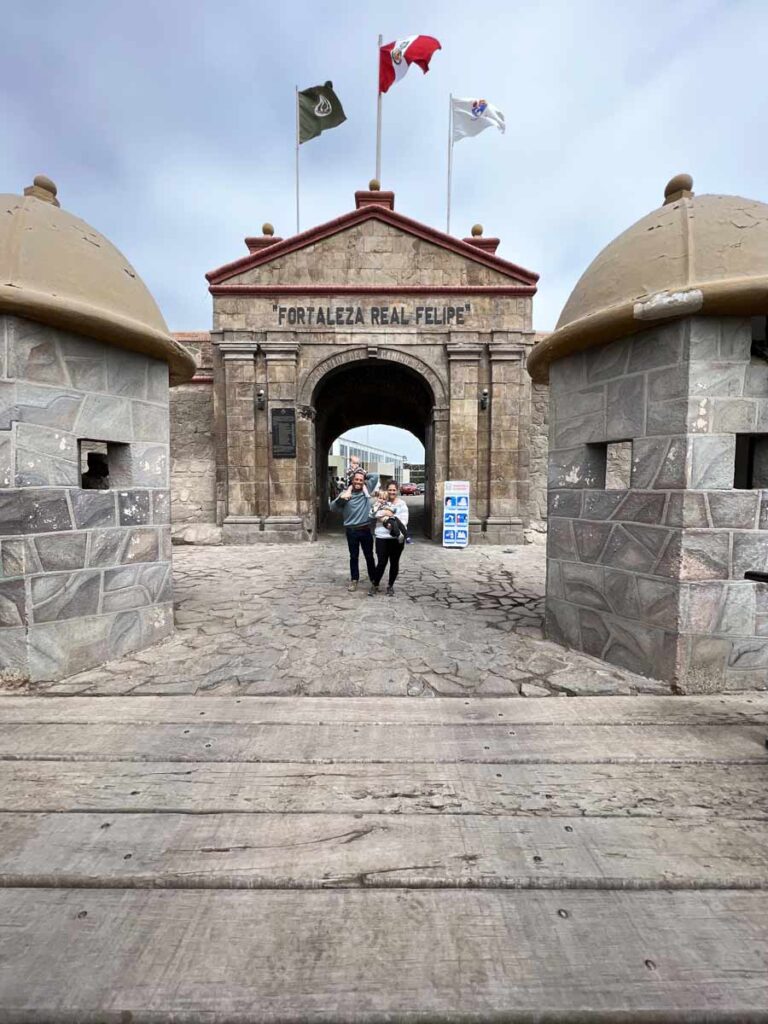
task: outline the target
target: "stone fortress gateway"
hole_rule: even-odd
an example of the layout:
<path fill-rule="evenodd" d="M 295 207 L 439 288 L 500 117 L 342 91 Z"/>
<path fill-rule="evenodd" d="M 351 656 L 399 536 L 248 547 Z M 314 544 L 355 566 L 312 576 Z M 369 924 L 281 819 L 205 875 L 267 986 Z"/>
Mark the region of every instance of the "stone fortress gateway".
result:
<path fill-rule="evenodd" d="M 473 495 L 472 543 L 521 543 L 548 518 L 547 629 L 557 642 L 690 690 L 766 686 L 768 664 L 768 206 L 731 196 L 694 196 L 688 175 L 670 181 L 663 205 L 611 243 L 581 276 L 552 335 L 536 337 L 530 324 L 537 276 L 495 255 L 499 239 L 485 238 L 479 225 L 461 241 L 394 212 L 394 194 L 372 187 L 356 194 L 356 210 L 287 240 L 275 238 L 271 227 L 246 240 L 248 255 L 208 274 L 214 310 L 213 331 L 172 336 L 136 272 L 103 236 L 59 208 L 54 184 L 42 176 L 20 196 L 4 196 L 0 238 L 0 668 L 5 678 L 54 679 L 150 644 L 173 629 L 170 565 L 171 519 L 178 541 L 241 544 L 313 540 L 322 526 L 327 503 L 327 454 L 332 441 L 351 428 L 380 420 L 410 430 L 424 443 L 427 462 L 426 531 L 438 536 L 444 480 L 469 479 Z M 108 462 L 109 488 L 89 491 L 81 477 L 87 455 Z"/>
<path fill-rule="evenodd" d="M 441 487 L 445 478 L 469 479 L 473 497 L 472 542 L 522 543 L 524 530 L 541 519 L 545 503 L 545 390 L 531 385 L 524 363 L 533 344 L 532 301 L 538 276 L 495 255 L 499 239 L 483 237 L 480 227 L 462 241 L 395 212 L 393 195 L 372 182 L 369 190 L 355 193 L 355 211 L 283 241 L 266 224 L 262 236 L 245 239 L 250 254 L 208 274 L 213 303 L 213 331 L 208 335 L 176 335 L 197 356 L 198 372 L 192 383 L 175 391 L 172 415 L 174 518 L 177 533 L 192 540 L 211 536 L 233 544 L 311 540 L 317 536 L 327 505 L 327 452 L 333 440 L 348 429 L 380 420 L 412 431 L 425 446 L 427 469 L 426 526 L 433 537 L 439 534 Z"/>

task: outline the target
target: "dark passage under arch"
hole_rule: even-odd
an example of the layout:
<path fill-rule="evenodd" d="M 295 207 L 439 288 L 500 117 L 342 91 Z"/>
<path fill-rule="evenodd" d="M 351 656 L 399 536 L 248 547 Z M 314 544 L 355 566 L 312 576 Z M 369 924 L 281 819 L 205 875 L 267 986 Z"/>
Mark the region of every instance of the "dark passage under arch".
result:
<path fill-rule="evenodd" d="M 378 423 L 399 427 L 412 433 L 424 444 L 427 479 L 424 519 L 428 530 L 432 516 L 434 481 L 433 457 L 432 414 L 435 402 L 431 386 L 418 372 L 400 363 L 388 360 L 361 359 L 329 371 L 316 386 L 312 404 L 315 410 L 316 454 L 315 460 L 318 503 L 318 523 L 322 525 L 328 505 L 327 455 L 332 442 L 340 435 L 353 428 Z"/>

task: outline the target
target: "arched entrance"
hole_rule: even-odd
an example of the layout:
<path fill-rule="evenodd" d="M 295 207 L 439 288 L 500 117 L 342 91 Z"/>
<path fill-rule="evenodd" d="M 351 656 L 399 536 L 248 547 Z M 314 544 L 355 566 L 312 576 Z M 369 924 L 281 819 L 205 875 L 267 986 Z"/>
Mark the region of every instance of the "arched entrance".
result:
<path fill-rule="evenodd" d="M 521 543 L 531 503 L 530 466 L 546 444 L 543 416 L 536 411 L 523 360 L 533 340 L 531 306 L 537 276 L 496 255 L 496 238 L 457 239 L 394 211 L 393 193 L 376 190 L 356 193 L 354 212 L 282 241 L 270 233 L 247 239 L 248 255 L 208 274 L 214 300 L 213 361 L 217 521 L 222 522 L 224 543 L 291 542 L 313 539 L 322 516 L 327 485 L 325 459 L 329 442 L 344 430 L 381 421 L 401 426 L 423 440 L 430 469 L 427 504 L 430 534 L 437 536 L 437 497 L 446 478 L 467 481 L 473 498 L 469 527 L 473 543 Z M 542 488 L 534 480 L 537 505 Z"/>
<path fill-rule="evenodd" d="M 437 464 L 444 445 L 435 443 L 436 423 L 440 423 L 434 387 L 426 375 L 433 376 L 426 365 L 422 369 L 413 357 L 405 363 L 400 352 L 397 359 L 368 356 L 365 352 L 344 354 L 348 357 L 342 362 L 337 358 L 325 361 L 333 365 L 317 367 L 326 371 L 319 376 L 312 390 L 311 405 L 314 411 L 314 470 L 317 523 L 321 529 L 328 508 L 328 451 L 333 440 L 349 429 L 374 423 L 383 423 L 410 431 L 424 445 L 426 469 L 424 522 L 426 536 L 432 536 L 435 504 L 435 490 L 438 480 L 444 479 L 444 466 Z"/>

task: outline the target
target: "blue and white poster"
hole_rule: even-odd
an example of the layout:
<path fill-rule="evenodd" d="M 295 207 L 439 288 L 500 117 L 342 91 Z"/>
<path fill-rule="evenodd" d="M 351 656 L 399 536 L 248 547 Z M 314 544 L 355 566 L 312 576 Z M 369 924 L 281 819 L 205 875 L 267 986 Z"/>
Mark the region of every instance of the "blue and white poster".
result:
<path fill-rule="evenodd" d="M 444 547 L 466 547 L 469 542 L 469 514 L 470 490 L 468 481 L 446 481 L 444 487 L 443 512 L 443 538 L 442 542 Z"/>

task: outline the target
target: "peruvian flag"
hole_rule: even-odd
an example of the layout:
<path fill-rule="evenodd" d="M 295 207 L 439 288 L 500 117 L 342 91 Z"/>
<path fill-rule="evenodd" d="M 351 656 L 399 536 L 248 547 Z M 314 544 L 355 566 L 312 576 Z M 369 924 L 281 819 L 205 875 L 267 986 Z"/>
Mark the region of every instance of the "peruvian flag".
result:
<path fill-rule="evenodd" d="M 429 69 L 429 62 L 435 51 L 441 49 L 441 45 L 436 38 L 424 35 L 414 35 L 384 45 L 380 48 L 379 93 L 386 93 L 393 84 L 405 76 L 410 65 L 416 64 L 426 73 Z"/>

